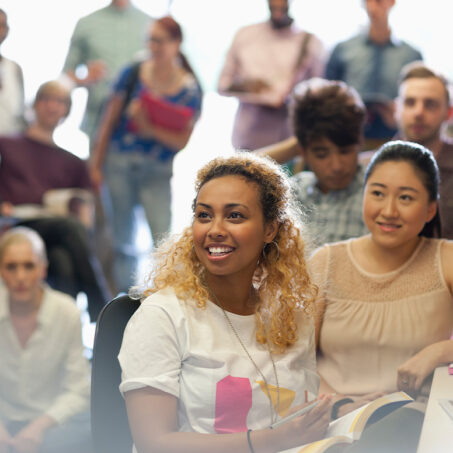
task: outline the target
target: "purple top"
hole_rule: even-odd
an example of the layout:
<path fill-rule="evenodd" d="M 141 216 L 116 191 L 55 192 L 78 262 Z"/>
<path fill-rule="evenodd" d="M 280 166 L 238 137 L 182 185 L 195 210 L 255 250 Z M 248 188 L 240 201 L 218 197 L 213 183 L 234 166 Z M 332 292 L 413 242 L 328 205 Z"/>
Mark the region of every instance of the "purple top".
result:
<path fill-rule="evenodd" d="M 86 162 L 61 148 L 36 141 L 23 135 L 12 137 L 0 137 L 0 200 L 10 202 L 14 204 L 41 204 L 43 195 L 48 189 L 79 188 L 92 190 Z"/>

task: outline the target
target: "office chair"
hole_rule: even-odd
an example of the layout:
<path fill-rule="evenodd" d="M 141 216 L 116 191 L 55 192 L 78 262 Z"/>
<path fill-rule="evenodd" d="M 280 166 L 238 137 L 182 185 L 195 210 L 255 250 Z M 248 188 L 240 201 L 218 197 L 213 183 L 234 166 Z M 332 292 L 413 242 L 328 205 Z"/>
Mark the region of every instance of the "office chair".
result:
<path fill-rule="evenodd" d="M 124 330 L 129 319 L 140 305 L 140 301 L 131 299 L 127 294 L 115 298 L 102 309 L 97 321 L 94 341 L 92 365 L 91 392 L 91 424 L 94 453 L 130 453 L 133 445 L 124 400 L 118 389 L 121 379 L 121 369 L 117 357 L 121 346 Z"/>

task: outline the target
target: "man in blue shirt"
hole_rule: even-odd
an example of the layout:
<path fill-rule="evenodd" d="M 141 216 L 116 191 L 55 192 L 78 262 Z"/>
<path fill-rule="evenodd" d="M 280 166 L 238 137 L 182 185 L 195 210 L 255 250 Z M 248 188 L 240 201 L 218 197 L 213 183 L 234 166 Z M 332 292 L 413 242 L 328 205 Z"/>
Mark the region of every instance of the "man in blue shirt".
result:
<path fill-rule="evenodd" d="M 333 80 L 342 80 L 357 90 L 365 103 L 368 113 L 364 134 L 367 141 L 363 149 L 373 149 L 393 137 L 396 132 L 396 125 L 393 118 L 393 99 L 398 95 L 398 80 L 401 69 L 407 64 L 413 61 L 422 59 L 421 53 L 403 41 L 399 40 L 392 32 L 389 25 L 389 17 L 391 10 L 395 4 L 395 0 L 363 0 L 370 23 L 368 30 L 336 45 L 331 54 L 326 67 L 326 78 Z"/>

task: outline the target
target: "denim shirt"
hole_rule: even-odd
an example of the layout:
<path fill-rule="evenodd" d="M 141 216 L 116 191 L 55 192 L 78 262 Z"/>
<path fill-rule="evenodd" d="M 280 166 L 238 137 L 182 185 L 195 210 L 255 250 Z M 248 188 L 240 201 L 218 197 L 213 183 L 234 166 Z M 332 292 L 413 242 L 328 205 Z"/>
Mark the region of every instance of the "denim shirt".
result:
<path fill-rule="evenodd" d="M 326 78 L 332 80 L 342 80 L 357 90 L 368 108 L 375 102 L 390 102 L 398 95 L 398 81 L 401 69 L 408 63 L 422 59 L 421 53 L 408 44 L 392 35 L 389 41 L 384 44 L 377 44 L 370 39 L 367 33 L 362 33 L 336 45 L 331 54 L 326 67 Z M 365 130 L 365 136 L 374 138 L 389 137 L 395 134 L 395 130 L 389 129 L 382 121 L 380 117 L 376 114 L 374 129 L 368 125 Z"/>

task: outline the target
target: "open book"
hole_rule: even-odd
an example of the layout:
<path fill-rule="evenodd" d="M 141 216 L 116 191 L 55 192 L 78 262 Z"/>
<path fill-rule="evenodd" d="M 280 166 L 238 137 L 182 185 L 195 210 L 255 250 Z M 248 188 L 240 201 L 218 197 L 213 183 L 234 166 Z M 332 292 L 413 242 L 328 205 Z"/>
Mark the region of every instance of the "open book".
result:
<path fill-rule="evenodd" d="M 396 392 L 391 394 L 385 395 L 363 406 L 330 423 L 325 438 L 321 440 L 296 448 L 284 451 L 294 453 L 320 453 L 325 452 L 332 453 L 341 452 L 345 446 L 360 438 L 362 433 L 366 426 L 371 425 L 395 410 L 414 400 L 404 392 Z"/>

